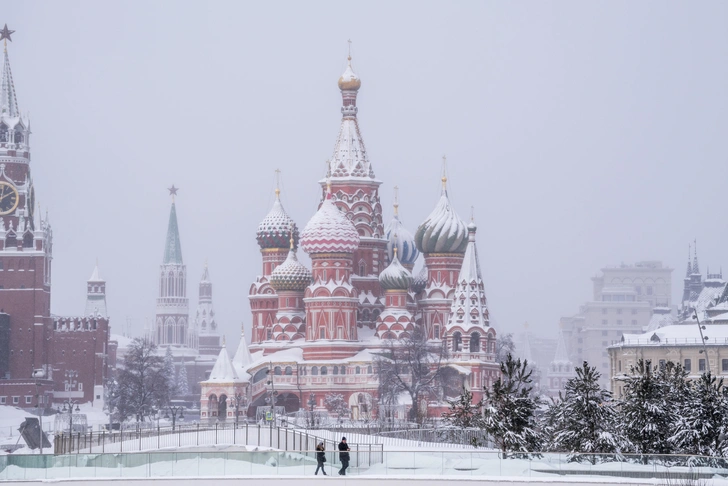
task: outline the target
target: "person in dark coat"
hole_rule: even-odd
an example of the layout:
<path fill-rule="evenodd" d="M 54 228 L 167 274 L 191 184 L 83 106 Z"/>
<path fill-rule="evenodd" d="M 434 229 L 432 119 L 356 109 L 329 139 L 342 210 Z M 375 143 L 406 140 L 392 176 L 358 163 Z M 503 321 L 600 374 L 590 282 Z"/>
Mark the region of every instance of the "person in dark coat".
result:
<path fill-rule="evenodd" d="M 323 472 L 323 475 L 327 475 L 324 468 L 324 464 L 326 461 L 325 451 L 325 447 L 323 441 L 317 445 L 316 449 L 317 467 L 315 473 L 317 476 L 319 469 Z"/>
<path fill-rule="evenodd" d="M 349 467 L 350 455 L 349 453 L 350 449 L 346 442 L 346 437 L 342 437 L 341 441 L 338 445 L 338 449 L 340 453 L 339 457 L 342 465 L 341 469 L 339 471 L 339 475 L 346 475 L 346 469 Z"/>

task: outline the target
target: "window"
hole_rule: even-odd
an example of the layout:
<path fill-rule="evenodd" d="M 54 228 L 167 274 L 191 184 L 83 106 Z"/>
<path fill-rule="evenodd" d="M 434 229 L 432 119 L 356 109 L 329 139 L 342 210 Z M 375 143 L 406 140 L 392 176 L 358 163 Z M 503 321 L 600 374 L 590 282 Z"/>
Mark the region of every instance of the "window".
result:
<path fill-rule="evenodd" d="M 434 339 L 440 339 L 440 327 L 438 326 L 434 326 Z"/>
<path fill-rule="evenodd" d="M 642 295 L 642 287 L 640 286 L 636 286 L 635 288 L 637 295 Z"/>
<path fill-rule="evenodd" d="M 607 308 L 602 308 L 602 314 L 607 314 L 608 311 Z"/>
<path fill-rule="evenodd" d="M 618 371 L 620 372 L 622 371 L 622 367 L 621 360 L 619 360 L 618 363 Z"/>
<path fill-rule="evenodd" d="M 609 367 L 607 362 L 603 362 L 602 364 L 602 368 L 604 369 L 608 369 L 608 367 Z"/>
<path fill-rule="evenodd" d="M 631 322 L 632 325 L 635 326 L 638 324 L 637 320 L 633 319 Z"/>
<path fill-rule="evenodd" d="M 292 375 L 292 368 L 291 366 L 287 366 L 285 369 L 285 375 Z"/>
<path fill-rule="evenodd" d="M 355 371 L 356 374 L 361 374 L 361 370 L 360 366 L 356 366 Z"/>
<path fill-rule="evenodd" d="M 313 366 L 312 369 L 312 373 L 310 373 L 314 376 L 317 376 L 318 374 L 318 368 L 317 366 Z"/>
<path fill-rule="evenodd" d="M 78 382 L 77 389 L 79 391 L 83 391 L 83 384 L 82 382 Z"/>
<path fill-rule="evenodd" d="M 690 372 L 691 370 L 691 359 L 685 359 L 684 362 L 684 370 Z M 726 361 L 725 359 L 724 361 Z"/>
<path fill-rule="evenodd" d="M 272 338 L 272 331 L 273 330 L 269 329 L 267 331 L 267 340 L 271 340 Z M 171 342 L 171 337 L 170 340 Z"/>
<path fill-rule="evenodd" d="M 617 310 L 617 314 L 622 314 L 622 309 L 620 308 L 618 309 Z"/>
<path fill-rule="evenodd" d="M 319 338 L 321 339 L 325 339 L 325 328 L 321 327 L 323 328 L 320 328 Z"/>
<path fill-rule="evenodd" d="M 27 404 L 31 404 L 32 402 L 32 396 L 25 396 L 25 403 Z"/>
<path fill-rule="evenodd" d="M 13 399 L 13 404 L 19 404 L 19 398 L 18 396 L 14 396 Z"/>
<path fill-rule="evenodd" d="M 372 374 L 373 373 L 373 369 L 371 365 L 370 364 L 367 368 L 367 372 L 368 374 Z"/>
<path fill-rule="evenodd" d="M 621 320 L 617 320 L 617 326 L 621 326 L 623 325 L 623 321 Z"/>
<path fill-rule="evenodd" d="M 480 350 L 480 335 L 478 332 L 474 332 L 471 334 L 470 341 L 470 352 L 479 352 Z"/>
<path fill-rule="evenodd" d="M 646 294 L 649 295 L 653 295 L 653 287 L 651 286 L 647 286 L 646 289 Z"/>
<path fill-rule="evenodd" d="M 635 315 L 637 314 L 637 309 L 632 309 L 631 312 L 634 316 Z"/>
<path fill-rule="evenodd" d="M 603 326 L 607 326 L 608 324 L 608 320 L 604 319 L 603 321 L 602 319 L 602 324 Z"/>
<path fill-rule="evenodd" d="M 602 346 L 608 346 L 608 341 L 602 341 Z"/>
<path fill-rule="evenodd" d="M 602 336 L 608 336 L 608 332 L 607 330 L 603 330 L 602 332 Z"/>
<path fill-rule="evenodd" d="M 724 372 L 728 371 L 728 359 L 722 359 L 722 371 Z"/>
<path fill-rule="evenodd" d="M 281 375 L 282 373 L 282 368 L 279 366 L 275 366 L 274 369 L 274 375 Z"/>
<path fill-rule="evenodd" d="M 334 366 L 333 369 L 333 373 L 334 375 L 338 375 L 339 371 L 339 370 L 338 366 Z"/>
<path fill-rule="evenodd" d="M 603 351 L 602 353 L 602 357 L 606 358 L 608 357 L 608 353 L 607 351 Z"/>
<path fill-rule="evenodd" d="M 341 375 L 345 375 L 346 374 L 346 370 L 345 366 L 342 365 L 340 368 L 340 373 Z"/>
<path fill-rule="evenodd" d="M 583 338 L 578 338 L 578 343 L 581 344 L 583 343 Z"/>
<path fill-rule="evenodd" d="M 456 331 L 453 335 L 452 342 L 452 350 L 455 351 L 460 351 L 461 349 L 461 333 Z"/>
<path fill-rule="evenodd" d="M 7 401 L 7 397 L 3 396 L 4 397 L 0 397 L 0 404 L 5 405 Z"/>
<path fill-rule="evenodd" d="M 321 375 L 326 375 L 328 374 L 328 370 L 326 366 L 322 366 L 320 372 L 321 370 Z"/>
<path fill-rule="evenodd" d="M 705 359 L 699 359 L 699 371 L 705 371 L 706 369 L 706 364 Z"/>

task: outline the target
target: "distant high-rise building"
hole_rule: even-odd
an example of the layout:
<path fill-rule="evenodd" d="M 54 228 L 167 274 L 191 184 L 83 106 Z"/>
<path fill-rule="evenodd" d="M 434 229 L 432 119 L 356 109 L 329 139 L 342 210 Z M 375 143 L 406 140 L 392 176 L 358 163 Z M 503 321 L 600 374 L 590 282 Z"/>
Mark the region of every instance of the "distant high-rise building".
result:
<path fill-rule="evenodd" d="M 203 274 L 199 286 L 199 298 L 197 310 L 195 318 L 195 329 L 193 334 L 197 336 L 197 345 L 192 347 L 197 347 L 201 355 L 210 355 L 217 356 L 221 348 L 221 337 L 216 319 L 212 301 L 212 284 L 210 280 L 209 272 L 207 263 L 205 263 Z"/>

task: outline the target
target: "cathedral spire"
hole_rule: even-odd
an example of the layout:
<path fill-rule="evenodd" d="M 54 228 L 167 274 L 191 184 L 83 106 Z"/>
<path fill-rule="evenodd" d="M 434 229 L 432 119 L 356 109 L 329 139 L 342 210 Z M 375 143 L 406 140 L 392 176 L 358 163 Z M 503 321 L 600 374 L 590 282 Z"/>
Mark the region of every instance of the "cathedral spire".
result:
<path fill-rule="evenodd" d="M 164 264 L 181 264 L 183 263 L 176 211 L 174 199 L 178 190 L 174 185 L 168 189 L 173 199 L 171 207 L 165 246 Z"/>
<path fill-rule="evenodd" d="M 692 249 L 692 245 L 689 244 L 689 250 L 688 254 L 687 265 L 686 278 L 689 278 L 692 273 L 691 257 Z"/>
<path fill-rule="evenodd" d="M 693 247 L 694 255 L 692 270 L 693 274 L 698 274 L 700 273 L 698 261 L 697 250 L 697 241 L 695 238 Z"/>
<path fill-rule="evenodd" d="M 2 77 L 2 88 L 0 102 L 0 111 L 4 118 L 15 118 L 20 117 L 20 112 L 18 106 L 16 94 L 7 50 L 7 40 L 12 41 L 11 36 L 14 31 L 9 30 L 6 23 L 4 27 L 0 32 L 0 37 L 4 42 L 4 59 Z"/>

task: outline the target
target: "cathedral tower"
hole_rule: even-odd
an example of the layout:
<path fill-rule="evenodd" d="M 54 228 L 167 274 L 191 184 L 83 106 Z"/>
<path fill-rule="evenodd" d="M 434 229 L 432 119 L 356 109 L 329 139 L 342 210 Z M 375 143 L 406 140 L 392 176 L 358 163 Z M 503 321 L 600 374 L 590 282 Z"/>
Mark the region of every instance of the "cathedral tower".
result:
<path fill-rule="evenodd" d="M 342 121 L 332 157 L 328 162 L 326 177 L 320 181 L 322 189 L 322 202 L 327 196 L 326 183 L 330 182 L 332 199 L 355 227 L 360 239 L 359 245 L 353 255 L 353 272 L 351 281 L 361 299 L 359 321 L 372 325 L 383 307 L 379 299 L 381 291 L 377 277 L 385 265 L 385 254 L 387 242 L 384 238 L 383 220 L 379 192 L 380 180 L 376 179 L 360 130 L 357 117 L 358 109 L 356 104 L 358 91 L 361 86 L 361 79 L 354 73 L 349 54 L 347 68 L 337 82 L 342 95 Z"/>
<path fill-rule="evenodd" d="M 108 317 L 106 302 L 106 295 L 105 291 L 106 281 L 101 278 L 99 273 L 98 262 L 95 266 L 91 276 L 87 282 L 87 294 L 85 310 L 85 316 L 100 316 L 106 318 Z"/>
<path fill-rule="evenodd" d="M 195 330 L 193 338 L 198 341 L 195 343 L 190 343 L 190 347 L 198 349 L 201 355 L 210 355 L 214 356 L 219 354 L 221 347 L 221 336 L 219 332 L 212 301 L 212 284 L 210 280 L 208 266 L 206 262 L 199 286 L 199 298 L 197 310 L 195 318 Z"/>
<path fill-rule="evenodd" d="M 159 295 L 157 299 L 157 306 L 155 322 L 154 341 L 158 346 L 188 347 L 195 339 L 189 332 L 189 300 L 186 293 L 186 266 L 183 262 L 176 210 L 174 198 L 178 190 L 173 186 L 169 189 L 172 199 L 163 261 L 160 266 L 159 281 Z"/>

